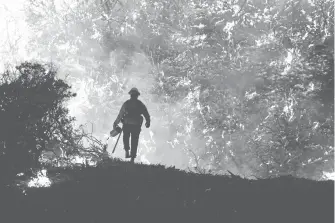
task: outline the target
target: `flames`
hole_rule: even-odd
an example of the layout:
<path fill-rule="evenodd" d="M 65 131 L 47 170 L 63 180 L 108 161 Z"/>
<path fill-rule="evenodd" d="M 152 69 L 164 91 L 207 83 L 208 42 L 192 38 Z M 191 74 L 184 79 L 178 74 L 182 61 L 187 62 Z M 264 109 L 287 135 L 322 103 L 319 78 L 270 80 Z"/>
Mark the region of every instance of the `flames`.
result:
<path fill-rule="evenodd" d="M 49 179 L 47 175 L 47 171 L 48 170 L 44 169 L 42 170 L 41 170 L 37 173 L 36 177 L 34 177 L 28 181 L 27 186 L 30 187 L 50 187 L 52 183 L 50 179 Z"/>
<path fill-rule="evenodd" d="M 37 172 L 35 176 L 31 177 L 28 181 L 24 183 L 27 187 L 33 187 L 37 188 L 46 187 L 50 187 L 54 182 L 54 180 L 47 175 L 47 169 L 42 169 Z M 77 156 L 72 156 L 74 157 L 68 157 L 67 162 L 63 160 L 57 160 L 54 164 L 55 167 L 69 167 L 78 165 L 92 166 L 96 166 L 98 162 L 98 161 L 93 158 L 89 158 Z M 24 174 L 23 173 L 17 175 L 17 176 L 21 176 Z"/>

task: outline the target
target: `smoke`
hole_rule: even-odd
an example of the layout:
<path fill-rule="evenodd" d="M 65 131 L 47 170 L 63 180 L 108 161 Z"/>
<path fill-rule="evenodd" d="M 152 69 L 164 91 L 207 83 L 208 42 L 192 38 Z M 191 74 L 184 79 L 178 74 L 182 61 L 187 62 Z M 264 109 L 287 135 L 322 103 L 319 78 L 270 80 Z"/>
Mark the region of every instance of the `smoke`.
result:
<path fill-rule="evenodd" d="M 149 164 L 161 164 L 178 168 L 185 169 L 193 164 L 195 158 L 189 150 L 202 152 L 206 145 L 206 139 L 200 139 L 194 135 L 193 130 L 198 127 L 193 124 L 193 120 L 186 120 L 186 115 L 188 99 L 176 103 L 167 105 L 153 100 L 155 96 L 150 93 L 155 81 L 151 71 L 155 69 L 149 59 L 139 48 L 139 39 L 134 33 L 123 36 L 125 44 L 130 42 L 135 46 L 135 50 L 130 51 L 126 48 L 124 43 L 115 48 L 109 49 L 100 47 L 101 37 L 86 33 L 86 26 L 91 26 L 92 22 L 84 26 L 66 27 L 53 18 L 45 18 L 45 27 L 41 27 L 39 31 L 47 33 L 41 39 L 38 33 L 33 32 L 25 22 L 27 16 L 21 11 L 24 1 L 22 0 L 21 5 L 7 5 L 7 9 L 11 7 L 13 11 L 7 10 L 12 17 L 7 14 L 0 13 L 6 18 L 17 18 L 11 21 L 9 31 L 10 35 L 19 39 L 16 49 L 10 48 L 13 38 L 3 37 L 2 48 L 3 59 L 10 52 L 13 57 L 2 60 L 11 63 L 17 63 L 23 60 L 33 59 L 37 61 L 48 62 L 52 61 L 59 69 L 58 76 L 68 82 L 72 86 L 72 90 L 78 95 L 67 103 L 71 116 L 76 118 L 75 126 L 78 127 L 82 124 L 87 124 L 87 130 L 103 142 L 107 140 L 109 133 L 113 127 L 113 123 L 123 103 L 129 98 L 128 91 L 133 87 L 137 87 L 141 93 L 140 99 L 147 107 L 151 116 L 151 126 L 148 130 L 143 125 L 138 150 L 138 161 Z M 252 82 L 253 76 L 247 74 L 243 79 L 238 75 L 226 80 L 226 84 L 236 85 L 236 89 L 243 89 Z M 48 42 L 52 41 L 57 32 L 67 28 L 67 36 L 63 33 L 67 42 L 60 44 L 48 45 Z M 124 158 L 123 141 L 121 136 L 113 157 Z M 116 143 L 117 137 L 108 139 L 108 147 L 107 151 L 111 153 Z M 73 44 L 80 34 L 84 34 L 80 37 L 89 44 Z M 56 4 L 56 12 L 65 13 L 63 4 Z M 98 66 L 103 70 L 95 74 Z M 187 135 L 185 129 L 189 127 Z M 9 27 L 2 24 L 4 28 Z"/>
<path fill-rule="evenodd" d="M 0 47 L 0 61 L 1 59 L 0 68 L 0 72 L 4 71 L 5 69 L 10 68 L 10 64 L 11 65 L 19 63 L 24 60 L 29 59 L 25 48 L 29 38 L 29 31 L 26 24 L 24 19 L 23 4 L 25 0 L 9 1 L 4 0 L 0 0 Z"/>
<path fill-rule="evenodd" d="M 151 125 L 149 129 L 145 128 L 143 124 L 139 141 L 138 154 L 138 158 L 139 162 L 154 164 L 161 164 L 169 166 L 174 166 L 177 168 L 185 169 L 188 165 L 188 158 L 182 148 L 173 147 L 167 142 L 171 141 L 172 137 L 170 122 L 165 112 L 161 110 L 162 104 L 153 101 L 154 96 L 150 93 L 152 88 L 154 85 L 154 79 L 151 75 L 152 65 L 144 53 L 135 53 L 132 58 L 133 63 L 125 68 L 123 71 L 124 83 L 122 87 L 124 90 L 122 96 L 122 101 L 129 99 L 128 91 L 133 87 L 137 87 L 141 93 L 139 98 L 147 107 L 151 117 Z M 121 137 L 114 156 L 121 158 L 124 157 L 123 143 Z M 112 151 L 116 142 L 116 137 L 109 140 L 108 152 Z M 109 121 L 108 129 L 111 129 L 117 114 L 115 114 Z M 116 52 L 111 52 L 111 62 L 115 63 Z M 169 106 L 171 110 L 173 106 Z M 121 105 L 117 108 L 120 109 Z"/>
<path fill-rule="evenodd" d="M 178 168 L 187 168 L 189 159 L 181 146 L 173 146 L 168 143 L 172 138 L 169 122 L 163 112 L 159 109 L 161 105 L 153 101 L 153 96 L 150 91 L 154 83 L 153 77 L 150 73 L 153 68 L 149 60 L 143 52 L 139 51 L 134 53 L 129 57 L 122 48 L 110 50 L 108 58 L 104 49 L 99 49 L 98 44 L 93 42 L 90 46 L 83 46 L 79 55 L 71 51 L 71 45 L 64 44 L 57 48 L 45 50 L 43 43 L 27 24 L 25 10 L 23 12 L 25 0 L 10 2 L 0 1 L 1 30 L 7 30 L 0 35 L 1 47 L 0 53 L 2 61 L 0 69 L 4 71 L 6 63 L 14 65 L 26 60 L 33 60 L 37 62 L 53 62 L 59 69 L 58 76 L 65 79 L 72 87 L 72 91 L 76 92 L 77 96 L 69 101 L 67 105 L 71 116 L 76 118 L 75 126 L 78 127 L 82 124 L 87 124 L 87 131 L 93 131 L 94 136 L 105 143 L 110 131 L 123 102 L 129 98 L 128 92 L 130 88 L 137 87 L 141 93 L 140 99 L 147 107 L 151 116 L 151 126 L 148 130 L 143 124 L 138 150 L 138 161 L 149 164 L 161 164 Z M 103 65 L 108 73 L 104 78 L 98 82 L 90 72 L 97 62 Z M 114 157 L 123 158 L 124 154 L 122 136 L 118 143 Z M 108 140 L 108 152 L 112 153 L 117 137 Z M 50 18 L 44 18 L 56 29 L 59 25 Z M 125 67 L 123 63 L 127 56 L 132 62 Z M 56 4 L 56 11 L 62 10 L 62 5 Z M 71 58 L 78 58 L 82 62 L 71 60 Z M 96 62 L 93 58 L 103 58 Z M 97 97 L 96 103 L 91 99 Z M 87 48 L 95 48 L 88 52 Z M 36 50 L 30 50 L 34 45 Z M 103 104 L 98 100 L 104 99 Z"/>
<path fill-rule="evenodd" d="M 66 14 L 67 10 L 62 10 L 65 5 L 59 4 L 55 6 L 57 12 L 64 13 L 72 19 L 72 23 L 63 23 L 55 17 L 45 17 L 44 27 L 35 26 L 39 31 L 44 33 L 43 38 L 39 36 L 39 32 L 33 32 L 25 22 L 26 16 L 20 9 L 26 1 L 21 0 L 20 5 L 6 4 L 0 12 L 1 22 L 1 29 L 9 31 L 1 33 L 1 52 L 2 62 L 17 63 L 21 60 L 51 61 L 59 67 L 59 77 L 65 79 L 72 86 L 72 90 L 78 95 L 67 104 L 71 115 L 76 118 L 76 126 L 87 123 L 94 136 L 105 143 L 123 102 L 129 98 L 128 91 L 133 87 L 137 87 L 141 93 L 140 99 L 147 107 L 152 118 L 151 126 L 148 130 L 143 125 L 138 150 L 138 161 L 150 164 L 162 164 L 184 169 L 191 165 L 192 156 L 190 156 L 189 149 L 202 152 L 206 145 L 206 140 L 197 138 L 193 133 L 196 126 L 192 120 L 186 119 L 186 110 L 187 99 L 181 102 L 167 105 L 153 100 L 155 96 L 150 93 L 155 81 L 151 73 L 154 67 L 143 51 L 139 48 L 140 42 L 135 33 L 123 34 L 123 43 L 117 47 L 102 44 L 101 36 L 92 34 L 87 30 L 96 25 L 90 18 L 84 19 L 77 24 L 74 17 L 79 15 Z M 255 71 L 242 74 L 235 72 L 224 80 L 225 84 L 238 96 L 244 97 L 247 89 L 256 82 L 263 86 L 263 80 L 257 79 Z M 121 137 L 113 157 L 124 158 L 123 143 Z M 252 58 L 260 61 L 270 56 L 261 52 L 256 52 Z M 108 152 L 112 151 L 116 142 L 117 138 L 111 138 L 108 142 Z M 64 43 L 57 42 L 50 44 L 58 34 L 64 39 Z M 125 47 L 130 42 L 135 48 L 131 51 Z M 107 35 L 104 30 L 100 30 L 101 35 Z M 71 9 L 75 8 L 76 4 L 70 5 Z M 184 135 L 180 135 L 182 131 Z"/>
<path fill-rule="evenodd" d="M 153 68 L 151 63 L 144 53 L 136 52 L 129 58 L 131 62 L 127 66 L 123 66 L 122 61 L 126 60 L 122 49 L 117 49 L 109 52 L 109 58 L 102 63 L 107 63 L 112 69 L 105 82 L 108 82 L 110 78 L 117 82 L 117 89 L 111 87 L 103 84 L 97 84 L 91 77 L 84 75 L 79 78 L 69 78 L 70 82 L 73 87 L 73 91 L 77 93 L 77 97 L 71 100 L 68 105 L 70 111 L 70 115 L 76 117 L 76 126 L 89 122 L 89 131 L 92 131 L 91 127 L 93 126 L 93 135 L 105 143 L 109 134 L 113 127 L 113 124 L 122 105 L 129 97 L 128 91 L 133 87 L 137 87 L 141 93 L 139 98 L 147 107 L 151 117 L 151 125 L 149 129 L 142 126 L 139 142 L 137 161 L 148 164 L 162 164 L 168 166 L 174 166 L 181 169 L 187 169 L 189 159 L 181 145 L 175 147 L 168 143 L 173 137 L 168 117 L 165 112 L 160 109 L 162 104 L 153 101 L 154 96 L 150 93 L 155 81 L 151 73 Z M 123 148 L 123 140 L 121 136 L 116 147 L 113 157 L 124 159 L 125 154 Z M 100 99 L 104 97 L 107 103 L 96 103 L 88 98 L 100 90 L 102 94 L 97 93 Z M 107 151 L 111 153 L 117 141 L 117 137 L 109 138 Z M 180 108 L 169 106 L 171 111 L 179 113 Z M 80 68 L 82 74 L 91 68 L 87 66 Z M 62 67 L 60 75 L 64 74 L 67 70 Z M 95 58 L 103 56 L 95 54 Z M 99 112 L 86 112 L 95 110 Z"/>

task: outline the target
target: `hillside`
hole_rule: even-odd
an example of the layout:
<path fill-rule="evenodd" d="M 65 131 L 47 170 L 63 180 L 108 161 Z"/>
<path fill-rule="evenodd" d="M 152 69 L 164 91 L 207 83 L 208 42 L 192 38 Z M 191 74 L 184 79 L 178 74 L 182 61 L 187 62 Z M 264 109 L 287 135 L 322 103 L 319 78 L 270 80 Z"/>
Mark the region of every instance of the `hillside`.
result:
<path fill-rule="evenodd" d="M 160 222 L 168 220 L 175 222 L 249 222 L 305 222 L 320 222 L 325 223 L 334 221 L 334 181 L 315 181 L 290 177 L 283 177 L 272 179 L 248 180 L 233 176 L 218 176 L 189 173 L 172 168 L 154 165 L 132 164 L 118 161 L 114 161 L 105 166 L 68 169 L 55 169 L 48 172 L 51 179 L 59 172 L 65 181 L 53 184 L 50 188 L 27 188 L 24 194 L 19 188 L 7 187 L 1 187 L 1 222 L 116 222 L 119 218 L 128 222 L 133 220 L 141 222 L 147 221 Z"/>

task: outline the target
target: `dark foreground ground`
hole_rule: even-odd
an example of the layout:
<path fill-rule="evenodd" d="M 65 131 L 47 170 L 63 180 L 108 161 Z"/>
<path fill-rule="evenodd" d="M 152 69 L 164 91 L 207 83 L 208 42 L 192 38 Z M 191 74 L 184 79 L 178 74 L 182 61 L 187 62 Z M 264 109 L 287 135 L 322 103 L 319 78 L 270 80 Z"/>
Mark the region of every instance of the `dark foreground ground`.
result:
<path fill-rule="evenodd" d="M 170 168 L 166 169 L 162 166 L 151 166 L 116 162 L 107 166 L 68 170 L 52 170 L 49 174 L 55 176 L 56 172 L 61 172 L 63 179 L 71 179 L 62 182 L 53 184 L 50 188 L 28 188 L 24 194 L 22 189 L 2 186 L 0 192 L 0 223 L 19 222 L 46 222 L 87 222 L 91 223 L 102 222 L 186 222 L 259 223 L 263 222 L 268 223 L 276 222 L 285 223 L 334 223 L 334 181 L 318 182 L 288 177 L 264 180 L 247 180 L 236 177 L 203 175 L 187 173 Z"/>

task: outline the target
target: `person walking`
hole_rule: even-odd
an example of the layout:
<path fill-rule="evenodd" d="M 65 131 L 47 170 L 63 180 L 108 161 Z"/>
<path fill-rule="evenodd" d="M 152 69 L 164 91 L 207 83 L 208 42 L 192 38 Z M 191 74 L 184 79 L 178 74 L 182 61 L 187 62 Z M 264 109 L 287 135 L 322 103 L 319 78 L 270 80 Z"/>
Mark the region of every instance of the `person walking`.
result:
<path fill-rule="evenodd" d="M 125 158 L 131 158 L 131 162 L 133 163 L 137 155 L 137 150 L 139 138 L 140 133 L 143 122 L 143 115 L 146 121 L 145 125 L 148 129 L 150 126 L 150 116 L 146 106 L 138 99 L 140 93 L 137 88 L 133 88 L 129 91 L 130 99 L 123 103 L 119 113 L 113 125 L 114 129 L 118 128 L 118 125 L 121 121 L 123 125 L 122 131 L 123 129 L 123 139 L 125 154 Z M 129 140 L 131 136 L 131 147 L 130 149 Z M 131 149 L 130 154 L 128 153 Z"/>

